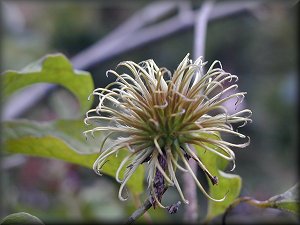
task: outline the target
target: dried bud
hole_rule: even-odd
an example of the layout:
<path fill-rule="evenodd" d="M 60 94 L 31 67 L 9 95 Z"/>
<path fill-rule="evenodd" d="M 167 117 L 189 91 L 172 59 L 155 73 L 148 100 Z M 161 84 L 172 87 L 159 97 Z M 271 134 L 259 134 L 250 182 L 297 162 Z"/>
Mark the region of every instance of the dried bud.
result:
<path fill-rule="evenodd" d="M 178 210 L 179 207 L 181 203 L 181 201 L 178 201 L 178 202 L 167 207 L 168 212 L 171 214 L 175 214 Z"/>

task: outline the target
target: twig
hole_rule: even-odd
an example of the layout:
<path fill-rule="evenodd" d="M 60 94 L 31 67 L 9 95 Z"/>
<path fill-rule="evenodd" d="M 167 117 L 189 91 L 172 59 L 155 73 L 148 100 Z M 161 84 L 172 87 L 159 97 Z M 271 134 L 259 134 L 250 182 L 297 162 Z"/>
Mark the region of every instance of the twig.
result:
<path fill-rule="evenodd" d="M 205 52 L 205 45 L 206 37 L 207 25 L 209 21 L 209 16 L 211 12 L 214 5 L 214 1 L 209 0 L 204 2 L 202 7 L 198 14 L 197 13 L 195 22 L 194 49 L 194 57 L 195 59 L 199 57 L 199 56 L 203 56 L 204 58 Z"/>
<path fill-rule="evenodd" d="M 141 204 L 142 206 L 142 203 L 139 197 L 139 194 L 136 194 L 132 193 L 132 195 L 134 198 L 135 207 L 138 208 Z M 152 223 L 152 219 L 148 211 L 145 211 L 143 215 L 144 215 L 145 222 L 150 224 Z"/>
<path fill-rule="evenodd" d="M 152 203 L 150 202 L 149 197 L 140 208 L 139 208 L 135 211 L 133 213 L 128 219 L 125 224 L 131 224 L 140 217 L 148 210 L 152 207 Z M 162 190 L 162 194 L 164 194 L 168 188 L 169 187 L 165 187 L 163 191 Z"/>
<path fill-rule="evenodd" d="M 125 224 L 127 224 L 125 225 L 131 224 L 140 217 L 148 210 L 152 207 L 152 205 L 149 199 L 147 199 L 142 206 L 135 211 L 128 219 Z"/>
<path fill-rule="evenodd" d="M 155 2 L 150 4 L 136 13 L 127 20 L 106 36 L 102 39 L 81 52 L 72 58 L 72 62 L 75 68 L 87 68 L 93 65 L 102 61 L 102 56 L 104 61 L 108 55 L 108 59 L 112 53 L 118 54 L 118 45 L 121 49 L 124 43 L 131 42 L 132 38 L 136 39 L 134 34 L 150 23 L 154 22 L 168 13 L 176 7 L 176 2 Z"/>
<path fill-rule="evenodd" d="M 5 159 L 6 160 L 1 160 L 0 169 L 1 170 L 7 170 L 13 168 L 22 164 L 26 161 L 26 157 L 25 157 L 22 155 L 14 155 L 10 156 L 6 156 Z"/>

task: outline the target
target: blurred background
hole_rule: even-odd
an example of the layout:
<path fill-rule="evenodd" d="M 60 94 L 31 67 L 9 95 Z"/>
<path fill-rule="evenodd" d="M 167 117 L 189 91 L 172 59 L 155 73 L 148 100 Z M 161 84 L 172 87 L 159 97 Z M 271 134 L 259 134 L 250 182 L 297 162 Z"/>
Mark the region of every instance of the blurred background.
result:
<path fill-rule="evenodd" d="M 236 151 L 237 165 L 234 173 L 243 177 L 242 196 L 250 196 L 260 200 L 265 200 L 272 196 L 284 192 L 298 181 L 298 125 L 298 66 L 297 17 L 299 4 L 294 1 L 237 1 L 239 8 L 230 1 L 216 1 L 210 13 L 219 14 L 209 22 L 206 35 L 205 58 L 210 65 L 214 60 L 220 60 L 225 71 L 239 75 L 239 90 L 248 92 L 244 104 L 253 111 L 252 123 L 243 128 L 242 132 L 251 137 L 251 145 L 245 149 Z M 1 72 L 8 69 L 18 70 L 48 53 L 61 52 L 71 59 L 75 68 L 87 70 L 92 74 L 96 87 L 105 87 L 113 78 L 104 76 L 107 70 L 114 69 L 120 61 L 129 60 L 137 62 L 151 58 L 160 66 L 174 71 L 179 63 L 187 53 L 194 54 L 195 34 L 193 19 L 204 1 L 83 1 L 11 1 L 1 1 L 2 28 L 1 43 Z M 2 158 L 2 180 L 4 209 L 1 216 L 20 211 L 25 211 L 38 217 L 44 222 L 75 221 L 107 221 L 112 222 L 124 219 L 133 211 L 136 203 L 132 199 L 121 203 L 117 197 L 118 184 L 114 179 L 107 176 L 98 177 L 92 170 L 54 160 L 21 156 Z M 14 117 L 5 111 L 16 108 L 13 101 L 7 106 L 2 106 L 3 119 L 26 118 L 39 121 L 48 121 L 60 118 L 74 118 L 74 110 L 78 110 L 77 102 L 69 92 L 61 88 L 47 87 L 41 98 L 36 99 L 30 108 L 17 109 L 18 113 Z M 248 206 L 242 205 L 235 209 L 229 217 L 228 221 L 256 222 L 271 221 L 294 221 L 291 215 L 275 210 L 258 210 Z M 182 216 L 182 211 L 170 217 L 163 210 L 149 211 L 153 221 L 175 221 Z M 200 206 L 201 214 L 205 214 L 205 206 Z M 30 91 L 27 96 L 23 96 L 24 100 L 33 96 Z M 128 39 L 128 34 L 137 33 Z M 236 7 L 236 12 L 229 13 Z"/>

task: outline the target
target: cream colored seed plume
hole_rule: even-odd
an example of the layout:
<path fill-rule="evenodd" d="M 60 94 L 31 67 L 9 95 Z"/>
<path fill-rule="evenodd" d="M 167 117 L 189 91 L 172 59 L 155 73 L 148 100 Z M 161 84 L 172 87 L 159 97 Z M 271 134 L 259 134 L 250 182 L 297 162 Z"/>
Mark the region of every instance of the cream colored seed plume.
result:
<path fill-rule="evenodd" d="M 176 175 L 177 170 L 191 174 L 196 184 L 206 197 L 214 201 L 222 201 L 225 197 L 218 199 L 212 198 L 205 190 L 188 164 L 188 158 L 195 160 L 199 166 L 213 182 L 217 183 L 217 178 L 210 173 L 193 150 L 193 146 L 199 146 L 225 159 L 233 162 L 233 170 L 235 166 L 235 155 L 231 148 L 244 148 L 249 145 L 250 139 L 237 131 L 233 130 L 233 124 L 244 126 L 247 122 L 251 122 L 251 110 L 245 109 L 229 115 L 223 103 L 231 99 L 237 99 L 237 105 L 243 101 L 246 92 L 232 92 L 238 88 L 237 82 L 238 77 L 224 71 L 219 61 L 214 61 L 205 74 L 202 69 L 206 63 L 200 57 L 195 61 L 189 60 L 189 53 L 179 65 L 173 74 L 165 68 L 159 68 L 153 60 L 144 61 L 138 64 L 130 61 L 123 62 L 118 65 L 128 69 L 128 73 L 118 73 L 112 70 L 106 72 L 113 75 L 118 79 L 104 88 L 97 88 L 92 94 L 99 97 L 99 105 L 86 113 L 85 124 L 92 125 L 94 121 L 100 124 L 86 131 L 84 135 L 93 134 L 97 131 L 106 132 L 107 136 L 102 145 L 100 154 L 94 165 L 95 172 L 101 175 L 101 169 L 109 156 L 116 154 L 120 151 L 126 151 L 127 155 L 120 164 L 116 174 L 116 180 L 121 183 L 119 194 L 120 200 L 127 200 L 122 194 L 127 182 L 141 164 L 148 162 L 147 179 L 151 195 L 160 207 L 164 207 L 156 195 L 154 180 L 158 170 L 161 174 L 167 186 L 172 186 L 176 188 L 183 202 L 188 203 L 183 193 Z M 232 143 L 221 138 L 224 133 L 248 140 L 241 144 Z M 163 157 L 167 165 L 164 170 L 159 161 L 159 157 Z M 125 169 L 124 176 L 120 177 L 121 171 Z"/>

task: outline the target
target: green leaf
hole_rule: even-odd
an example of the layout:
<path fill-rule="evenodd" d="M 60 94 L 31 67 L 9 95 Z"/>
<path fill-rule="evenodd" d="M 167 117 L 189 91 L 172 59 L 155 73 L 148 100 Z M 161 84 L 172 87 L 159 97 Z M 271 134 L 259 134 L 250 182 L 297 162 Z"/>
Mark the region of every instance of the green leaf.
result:
<path fill-rule="evenodd" d="M 208 180 L 209 185 L 209 189 L 208 193 L 214 198 L 219 199 L 223 198 L 226 194 L 225 200 L 221 202 L 217 202 L 208 200 L 208 209 L 207 214 L 205 220 L 208 221 L 219 215 L 224 213 L 229 205 L 239 196 L 242 184 L 242 180 L 240 176 L 233 174 L 226 173 L 222 171 L 227 167 L 228 161 L 213 153 L 209 151 L 206 151 L 202 148 L 198 146 L 195 146 L 197 153 L 199 157 L 203 163 L 213 176 L 218 176 L 218 184 L 214 185 Z M 211 138 L 216 138 L 212 136 Z"/>
<path fill-rule="evenodd" d="M 49 83 L 53 83 L 61 85 L 71 91 L 79 101 L 81 105 L 81 113 L 85 113 L 91 106 L 92 102 L 87 100 L 90 93 L 94 90 L 94 86 L 92 78 L 90 73 L 84 71 L 74 70 L 71 64 L 65 56 L 61 54 L 50 54 L 31 64 L 20 71 L 15 71 L 9 70 L 3 73 L 2 77 L 3 87 L 3 94 L 4 98 L 8 97 L 16 91 L 27 86 L 37 83 L 45 82 Z"/>
<path fill-rule="evenodd" d="M 3 128 L 5 132 L 3 132 L 4 150 L 8 153 L 18 154 L 17 153 L 33 156 L 57 159 L 72 163 L 92 169 L 93 164 L 99 155 L 99 151 L 101 139 L 101 134 L 99 139 L 86 141 L 86 140 L 82 133 L 86 128 L 82 120 L 60 120 L 53 122 L 44 123 L 25 120 L 21 120 L 19 121 L 11 121 L 3 122 Z M 126 151 L 121 150 L 116 158 L 115 154 L 108 158 L 109 161 L 102 168 L 103 173 L 114 177 L 118 166 L 126 154 Z M 141 193 L 143 190 L 144 167 L 140 166 L 132 177 L 128 182 L 128 186 L 133 193 Z"/>
<path fill-rule="evenodd" d="M 14 213 L 7 216 L 1 220 L 0 225 L 15 225 L 36 224 L 40 224 L 44 225 L 44 223 L 38 218 L 30 214 L 24 212 L 20 212 L 18 213 Z"/>

